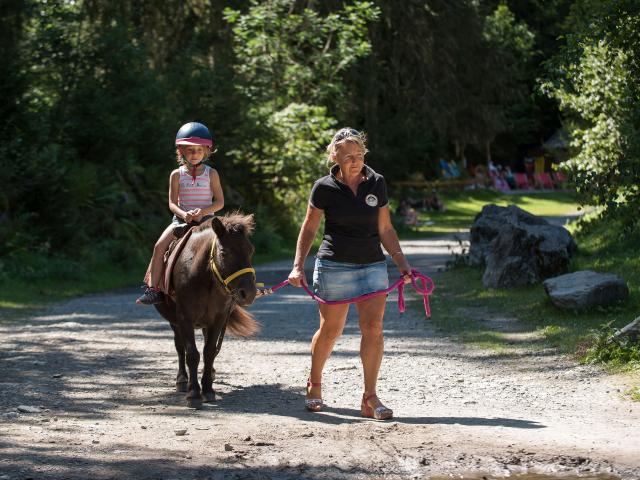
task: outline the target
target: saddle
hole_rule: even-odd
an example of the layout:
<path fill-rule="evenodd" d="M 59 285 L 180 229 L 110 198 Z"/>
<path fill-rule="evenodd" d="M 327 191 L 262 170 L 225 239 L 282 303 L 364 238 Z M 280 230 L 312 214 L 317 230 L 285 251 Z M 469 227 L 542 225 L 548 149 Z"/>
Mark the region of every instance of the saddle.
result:
<path fill-rule="evenodd" d="M 191 224 L 189 225 L 179 225 L 175 227 L 173 232 L 176 239 L 172 241 L 164 255 L 163 264 L 163 271 L 161 277 L 161 289 L 165 295 L 173 297 L 174 293 L 171 282 L 173 268 L 177 259 L 191 235 L 194 229 L 198 228 L 201 225 Z M 150 265 L 144 279 L 145 284 L 148 284 L 150 277 Z"/>
<path fill-rule="evenodd" d="M 196 225 L 181 225 L 174 228 L 174 234 L 177 238 L 173 240 L 164 256 L 164 261 L 162 279 L 162 291 L 167 295 L 173 297 L 174 295 L 173 287 L 171 281 L 173 268 L 176 261 L 194 230 L 199 226 Z"/>

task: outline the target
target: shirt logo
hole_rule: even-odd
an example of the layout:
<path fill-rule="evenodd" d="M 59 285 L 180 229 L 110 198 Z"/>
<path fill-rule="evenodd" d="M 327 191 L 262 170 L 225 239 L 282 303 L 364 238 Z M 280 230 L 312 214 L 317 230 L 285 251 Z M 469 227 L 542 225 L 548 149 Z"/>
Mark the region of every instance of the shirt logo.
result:
<path fill-rule="evenodd" d="M 378 199 L 375 195 L 371 194 L 370 194 L 366 196 L 365 201 L 369 206 L 374 207 L 378 205 Z"/>

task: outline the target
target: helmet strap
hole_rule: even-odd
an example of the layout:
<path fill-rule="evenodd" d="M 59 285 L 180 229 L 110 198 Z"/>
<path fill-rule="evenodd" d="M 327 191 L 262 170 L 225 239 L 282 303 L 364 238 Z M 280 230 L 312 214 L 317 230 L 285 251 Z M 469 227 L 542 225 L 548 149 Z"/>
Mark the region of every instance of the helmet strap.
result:
<path fill-rule="evenodd" d="M 204 164 L 205 160 L 202 160 L 202 161 L 194 165 L 193 164 L 189 164 L 191 167 L 192 185 L 195 185 L 196 179 L 196 173 L 197 169 L 199 166 Z"/>

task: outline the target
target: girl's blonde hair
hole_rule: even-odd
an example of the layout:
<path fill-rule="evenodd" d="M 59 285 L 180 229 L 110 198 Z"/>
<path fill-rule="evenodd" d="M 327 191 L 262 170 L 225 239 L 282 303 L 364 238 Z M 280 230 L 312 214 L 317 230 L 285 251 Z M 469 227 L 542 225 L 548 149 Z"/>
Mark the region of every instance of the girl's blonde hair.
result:
<path fill-rule="evenodd" d="M 366 147 L 366 134 L 349 127 L 346 127 L 339 130 L 333 137 L 330 143 L 327 147 L 328 160 L 329 164 L 333 162 L 333 157 L 336 153 L 341 145 L 347 142 L 352 142 L 357 144 L 362 150 L 364 154 L 368 153 L 368 149 Z"/>
<path fill-rule="evenodd" d="M 186 165 L 186 163 L 183 156 L 181 152 L 181 146 L 177 146 L 176 149 L 176 159 L 177 163 L 181 166 Z M 211 147 L 207 146 L 203 146 L 204 150 L 205 148 L 205 153 L 201 163 L 206 161 L 210 157 L 213 152 Z"/>

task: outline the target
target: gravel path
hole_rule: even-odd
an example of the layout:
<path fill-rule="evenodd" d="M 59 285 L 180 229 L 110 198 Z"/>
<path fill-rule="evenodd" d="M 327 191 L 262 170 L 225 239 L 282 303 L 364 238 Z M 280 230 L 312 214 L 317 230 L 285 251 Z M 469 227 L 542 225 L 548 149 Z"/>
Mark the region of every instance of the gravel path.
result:
<path fill-rule="evenodd" d="M 257 300 L 251 310 L 263 326 L 261 333 L 251 341 L 228 337 L 216 362 L 218 402 L 198 411 L 185 408 L 182 394 L 174 392 L 176 361 L 171 331 L 154 309 L 139 307 L 133 303 L 137 290 L 129 289 L 84 297 L 55 305 L 35 316 L 0 323 L 0 364 L 3 372 L 0 387 L 0 479 L 83 478 L 189 479 L 248 478 L 274 479 L 321 478 L 429 478 L 434 475 L 467 474 L 503 476 L 525 471 L 590 473 L 595 479 L 614 474 L 627 478 L 640 478 L 640 405 L 623 398 L 628 379 L 576 364 L 550 350 L 497 355 L 460 344 L 438 332 L 423 315 L 420 298 L 409 292 L 408 312 L 400 316 L 392 297 L 385 318 L 386 351 L 379 384 L 379 395 L 396 413 L 395 421 L 384 423 L 359 418 L 361 376 L 357 322 L 352 311 L 344 333 L 327 365 L 323 393 L 329 408 L 316 415 L 303 409 L 304 385 L 309 366 L 309 341 L 317 326 L 317 308 L 300 290 L 287 287 L 274 295 Z M 453 241 L 449 239 L 403 242 L 413 265 L 431 275 L 445 262 Z M 259 268 L 259 278 L 269 285 L 287 277 L 289 262 L 276 262 Z"/>

